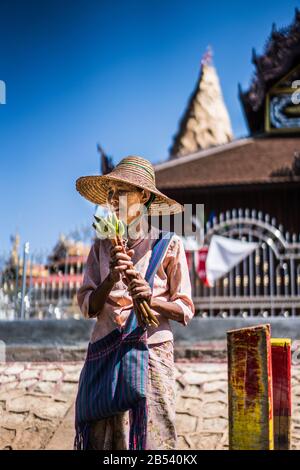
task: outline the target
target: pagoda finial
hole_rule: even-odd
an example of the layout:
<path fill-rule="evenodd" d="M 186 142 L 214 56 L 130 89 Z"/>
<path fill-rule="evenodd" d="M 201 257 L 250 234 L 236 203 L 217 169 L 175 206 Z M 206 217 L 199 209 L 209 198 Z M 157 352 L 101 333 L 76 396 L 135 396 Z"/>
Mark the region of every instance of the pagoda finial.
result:
<path fill-rule="evenodd" d="M 276 23 L 273 23 L 272 25 L 271 38 L 274 40 L 276 40 L 276 38 L 280 37 L 280 32 L 281 31 L 277 30 Z"/>
<path fill-rule="evenodd" d="M 105 153 L 103 149 L 99 143 L 97 145 L 97 150 L 101 156 L 104 155 L 105 155 Z"/>
<path fill-rule="evenodd" d="M 101 160 L 101 169 L 102 175 L 104 175 L 112 171 L 114 167 L 114 165 L 112 161 L 112 157 L 108 156 L 100 145 L 101 144 L 97 144 L 97 151 L 99 152 Z"/>
<path fill-rule="evenodd" d="M 173 142 L 169 150 L 170 158 L 178 158 L 198 151 L 229 142 L 233 137 L 229 115 L 224 100 L 218 75 L 215 67 L 211 64 L 212 50 L 209 45 L 201 61 L 201 70 L 194 89 L 190 96 L 185 110 L 179 122 L 179 128 L 174 137 Z"/>
<path fill-rule="evenodd" d="M 19 250 L 20 242 L 20 236 L 18 231 L 17 229 L 15 235 L 11 235 L 10 238 L 12 244 L 10 260 L 12 265 L 16 266 L 18 263 Z"/>
<path fill-rule="evenodd" d="M 206 49 L 206 51 L 203 55 L 201 61 L 201 66 L 206 65 L 211 65 L 212 63 L 212 59 L 213 53 L 212 48 L 209 44 Z"/>
<path fill-rule="evenodd" d="M 277 27 L 275 22 L 273 22 L 272 25 L 272 30 L 271 31 L 272 35 L 276 33 L 277 31 Z"/>
<path fill-rule="evenodd" d="M 256 50 L 253 46 L 252 51 L 252 62 L 253 64 L 257 64 L 257 55 Z"/>

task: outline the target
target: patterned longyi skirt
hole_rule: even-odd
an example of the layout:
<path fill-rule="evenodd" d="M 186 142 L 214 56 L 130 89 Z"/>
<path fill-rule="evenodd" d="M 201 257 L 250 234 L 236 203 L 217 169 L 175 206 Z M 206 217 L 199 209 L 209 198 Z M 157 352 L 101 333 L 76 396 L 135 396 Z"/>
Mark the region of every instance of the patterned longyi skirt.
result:
<path fill-rule="evenodd" d="M 149 344 L 149 365 L 147 398 L 148 410 L 147 441 L 147 450 L 153 450 L 176 449 L 177 441 L 177 435 L 175 425 L 175 405 L 176 397 L 175 378 L 174 355 L 174 345 L 172 339 L 161 343 Z M 90 428 L 90 433 L 88 450 L 124 450 L 129 448 L 129 434 L 131 411 L 126 411 L 115 416 L 94 422 Z"/>

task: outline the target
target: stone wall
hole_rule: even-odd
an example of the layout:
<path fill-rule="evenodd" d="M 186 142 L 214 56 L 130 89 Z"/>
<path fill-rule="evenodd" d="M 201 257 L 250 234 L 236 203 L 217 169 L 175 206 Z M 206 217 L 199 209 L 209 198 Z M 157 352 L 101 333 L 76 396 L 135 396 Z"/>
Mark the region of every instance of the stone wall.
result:
<path fill-rule="evenodd" d="M 0 364 L 0 449 L 72 449 L 74 438 L 74 404 L 79 376 L 83 363 L 79 362 L 29 363 L 14 363 Z M 176 426 L 178 437 L 178 449 L 228 449 L 227 367 L 226 362 L 209 362 L 187 363 L 175 362 L 176 390 Z M 292 449 L 300 449 L 300 366 L 292 366 L 292 394 L 293 398 L 292 421 Z"/>

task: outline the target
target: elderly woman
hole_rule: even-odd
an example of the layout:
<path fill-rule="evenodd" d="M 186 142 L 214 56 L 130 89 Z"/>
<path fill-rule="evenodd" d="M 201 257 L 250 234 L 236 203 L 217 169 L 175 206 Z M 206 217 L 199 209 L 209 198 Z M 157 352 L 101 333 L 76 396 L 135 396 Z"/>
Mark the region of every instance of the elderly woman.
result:
<path fill-rule="evenodd" d="M 155 274 L 152 290 L 145 279 L 145 275 L 154 243 L 162 232 L 150 224 L 147 215 L 177 213 L 182 211 L 182 206 L 159 191 L 155 186 L 154 169 L 150 162 L 140 157 L 131 156 L 123 159 L 110 174 L 102 176 L 89 176 L 78 178 L 76 186 L 81 195 L 90 201 L 107 207 L 117 215 L 127 226 L 126 253 L 120 245 L 113 246 L 110 239 L 96 239 L 92 246 L 87 260 L 83 282 L 77 293 L 78 303 L 85 318 L 97 318 L 90 340 L 93 343 L 106 336 L 116 328 L 125 324 L 136 300 L 146 300 L 159 323 L 159 327 L 152 325 L 147 327 L 147 341 L 149 349 L 149 368 L 147 392 L 148 408 L 147 449 L 176 449 L 177 437 L 175 422 L 175 401 L 176 395 L 175 380 L 173 335 L 169 320 L 174 320 L 186 326 L 194 314 L 194 307 L 191 295 L 191 287 L 187 263 L 182 240 L 174 234 L 168 246 L 166 253 Z M 113 450 L 128 449 L 130 419 L 129 410 L 110 417 L 93 422 L 90 429 L 88 448 L 98 450 Z M 131 281 L 126 281 L 124 274 L 130 275 Z"/>

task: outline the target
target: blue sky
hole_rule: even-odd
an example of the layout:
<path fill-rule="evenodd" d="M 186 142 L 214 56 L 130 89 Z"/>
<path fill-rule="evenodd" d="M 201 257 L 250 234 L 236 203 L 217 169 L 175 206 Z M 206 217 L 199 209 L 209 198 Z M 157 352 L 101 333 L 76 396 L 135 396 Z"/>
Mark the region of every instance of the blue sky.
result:
<path fill-rule="evenodd" d="M 278 27 L 287 26 L 293 20 L 296 1 L 284 1 L 254 0 L 215 2 L 188 0 L 99 1 L 89 0 L 0 0 L 0 79 L 6 82 L 6 105 L 0 105 L 0 254 L 10 247 L 9 236 L 18 229 L 22 243 L 28 240 L 33 249 L 52 249 L 61 231 L 67 233 L 78 226 L 92 222 L 94 206 L 80 196 L 75 189 L 75 178 L 87 174 L 96 174 L 99 170 L 99 160 L 96 148 L 98 141 L 117 163 L 124 155 L 137 154 L 149 159 L 154 163 L 165 160 L 180 118 L 198 77 L 201 58 L 209 43 L 213 49 L 213 61 L 219 75 L 226 104 L 228 108 L 235 138 L 248 134 L 238 96 L 237 82 L 247 89 L 254 69 L 251 63 L 252 46 L 261 53 L 274 21 Z"/>

